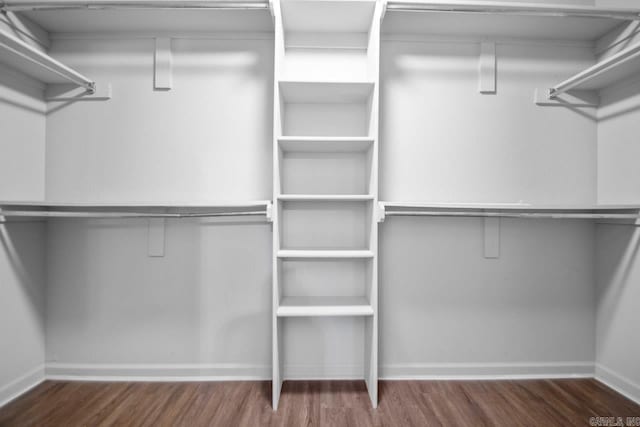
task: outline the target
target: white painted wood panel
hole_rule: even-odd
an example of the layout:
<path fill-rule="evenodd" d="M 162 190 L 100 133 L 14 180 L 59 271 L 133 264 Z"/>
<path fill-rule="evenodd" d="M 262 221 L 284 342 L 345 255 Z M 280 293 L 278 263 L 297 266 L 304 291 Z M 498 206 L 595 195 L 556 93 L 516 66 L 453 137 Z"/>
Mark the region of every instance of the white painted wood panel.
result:
<path fill-rule="evenodd" d="M 344 195 L 348 194 L 359 195 L 369 194 L 367 169 L 366 165 L 367 157 L 365 153 L 333 152 L 324 153 L 316 152 L 284 152 L 281 164 L 281 182 L 283 194 L 310 194 L 314 195 L 329 194 L 335 194 Z"/>
<path fill-rule="evenodd" d="M 327 297 L 283 297 L 277 310 L 278 317 L 328 317 L 351 316 L 369 316 L 373 315 L 373 309 L 365 297 L 340 297 L 331 296 Z"/>
<path fill-rule="evenodd" d="M 356 250 L 369 249 L 369 230 L 371 225 L 367 219 L 367 212 L 371 210 L 371 202 L 335 201 L 312 201 L 308 202 L 296 201 L 281 202 L 281 248 L 293 250 L 298 249 L 343 249 Z"/>
<path fill-rule="evenodd" d="M 297 260 L 285 260 L 281 262 L 281 283 L 283 296 L 365 296 L 368 270 L 372 267 L 369 259 L 347 259 L 329 260 L 323 259 Z"/>

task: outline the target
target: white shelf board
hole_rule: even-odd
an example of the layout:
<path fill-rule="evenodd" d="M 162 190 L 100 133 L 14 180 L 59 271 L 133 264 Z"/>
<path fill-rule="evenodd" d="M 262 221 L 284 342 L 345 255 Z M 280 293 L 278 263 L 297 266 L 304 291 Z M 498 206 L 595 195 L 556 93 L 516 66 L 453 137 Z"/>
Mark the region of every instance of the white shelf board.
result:
<path fill-rule="evenodd" d="M 70 10 L 45 10 L 22 12 L 30 19 L 49 32 L 58 36 L 74 34 L 92 34 L 103 33 L 121 36 L 127 32 L 136 34 L 155 33 L 196 32 L 200 33 L 229 32 L 273 32 L 273 21 L 266 2 L 264 10 L 231 10 L 217 9 L 180 10 L 146 9 L 138 9 Z"/>
<path fill-rule="evenodd" d="M 285 32 L 342 32 L 368 33 L 371 25 L 375 6 L 375 0 L 283 0 L 281 4 L 282 18 Z"/>
<path fill-rule="evenodd" d="M 366 250 L 279 250 L 277 254 L 278 258 L 297 259 L 354 259 L 373 258 L 374 255 L 372 251 Z"/>
<path fill-rule="evenodd" d="M 370 195 L 352 195 L 348 194 L 344 195 L 340 194 L 283 194 L 278 196 L 278 200 L 283 201 L 369 201 L 374 200 L 374 196 Z"/>
<path fill-rule="evenodd" d="M 535 39 L 546 40 L 595 41 L 619 25 L 625 22 L 623 18 L 640 14 L 640 9 L 614 9 L 580 5 L 541 3 L 526 3 L 501 1 L 473 1 L 457 0 L 441 1 L 389 0 L 382 30 L 385 33 L 408 34 L 422 34 L 462 37 Z M 424 9 L 420 12 L 402 9 L 413 9 Z M 603 15 L 598 17 L 586 15 Z"/>
<path fill-rule="evenodd" d="M 374 82 L 324 82 L 316 81 L 312 82 L 300 81 L 279 81 L 280 94 L 285 103 L 365 103 L 373 92 Z"/>
<path fill-rule="evenodd" d="M 364 137 L 295 137 L 282 137 L 278 138 L 279 145 L 283 152 L 365 152 L 371 148 L 374 142 L 374 138 Z"/>
<path fill-rule="evenodd" d="M 365 297 L 284 297 L 277 308 L 277 317 L 283 317 L 328 316 L 372 316 L 374 312 L 373 308 L 369 303 Z"/>

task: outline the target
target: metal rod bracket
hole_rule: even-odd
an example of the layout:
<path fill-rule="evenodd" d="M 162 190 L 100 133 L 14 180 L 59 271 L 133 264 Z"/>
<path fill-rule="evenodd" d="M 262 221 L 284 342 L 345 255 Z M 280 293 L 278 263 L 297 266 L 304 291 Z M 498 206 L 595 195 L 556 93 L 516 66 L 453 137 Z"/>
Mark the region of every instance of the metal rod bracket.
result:
<path fill-rule="evenodd" d="M 104 84 L 100 84 L 92 83 L 92 91 L 75 85 L 63 84 L 48 84 L 45 91 L 45 101 L 49 102 L 68 101 L 97 101 L 108 100 L 112 98 L 112 87 L 110 83 Z"/>
<path fill-rule="evenodd" d="M 386 212 L 384 204 L 380 202 L 377 203 L 377 208 L 375 209 L 376 213 L 376 219 L 378 223 L 383 223 L 386 217 Z"/>
<path fill-rule="evenodd" d="M 598 94 L 596 91 L 573 91 L 570 93 L 566 93 L 559 94 L 553 89 L 543 89 L 537 88 L 534 92 L 534 103 L 539 106 L 561 106 L 579 108 L 597 108 L 601 102 Z"/>
<path fill-rule="evenodd" d="M 266 215 L 267 221 L 272 222 L 273 222 L 274 218 L 273 217 L 273 203 L 268 203 L 266 206 Z"/>

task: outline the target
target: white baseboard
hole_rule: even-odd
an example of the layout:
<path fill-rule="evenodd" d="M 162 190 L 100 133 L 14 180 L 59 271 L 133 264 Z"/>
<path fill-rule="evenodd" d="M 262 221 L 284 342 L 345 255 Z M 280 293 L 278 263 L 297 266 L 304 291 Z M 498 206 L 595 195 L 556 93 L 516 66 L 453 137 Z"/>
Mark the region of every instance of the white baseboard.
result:
<path fill-rule="evenodd" d="M 271 380 L 271 365 L 235 364 L 228 364 L 224 363 L 216 364 L 85 364 L 63 363 L 46 363 L 46 379 L 73 381 L 203 381 L 226 381 Z"/>
<path fill-rule="evenodd" d="M 640 404 L 640 385 L 633 382 L 625 378 L 616 372 L 600 364 L 596 364 L 595 375 L 596 379 L 612 389 L 623 395 L 638 404 Z"/>
<path fill-rule="evenodd" d="M 364 378 L 364 367 L 361 365 L 334 365 L 330 366 L 318 365 L 285 365 L 283 374 L 284 380 L 351 380 Z"/>
<path fill-rule="evenodd" d="M 101 364 L 48 363 L 37 368 L 0 389 L 0 406 L 24 393 L 44 380 L 90 381 L 227 381 L 271 380 L 271 366 L 255 364 Z M 556 363 L 471 363 L 395 364 L 381 365 L 380 370 L 380 380 L 480 380 L 566 378 L 592 378 L 597 372 L 597 378 L 605 384 L 637 402 L 640 395 L 640 387 L 626 380 L 609 370 L 590 362 L 560 362 Z M 333 366 L 297 365 L 285 366 L 285 379 L 356 379 L 363 378 L 363 367 L 355 365 Z"/>
<path fill-rule="evenodd" d="M 255 380 L 271 380 L 272 370 L 271 365 L 231 364 L 85 364 L 63 363 L 46 363 L 46 378 L 51 380 L 84 381 L 232 381 Z M 338 366 L 308 365 L 286 365 L 284 371 L 284 378 L 289 379 L 356 379 L 363 378 L 363 366 L 342 365 Z"/>
<path fill-rule="evenodd" d="M 115 381 L 210 381 L 271 380 L 271 365 L 235 364 L 91 364 L 47 363 L 46 368 L 46 378 L 56 380 Z M 380 379 L 394 380 L 399 379 L 414 380 L 445 379 L 487 379 L 568 378 L 594 378 L 595 369 L 594 362 L 559 362 L 557 363 L 513 363 L 397 364 L 384 365 L 380 367 Z M 362 379 L 364 371 L 363 366 L 351 365 L 325 366 L 307 365 L 286 365 L 283 376 L 287 379 Z"/>
<path fill-rule="evenodd" d="M 25 393 L 45 380 L 45 368 L 43 364 L 37 367 L 9 383 L 0 387 L 0 408 L 16 398 Z"/>
<path fill-rule="evenodd" d="M 549 363 L 444 363 L 422 364 L 397 364 L 381 365 L 380 370 L 380 378 L 390 380 L 490 380 L 513 379 L 564 378 L 594 378 L 595 366 L 593 362 L 551 362 Z"/>

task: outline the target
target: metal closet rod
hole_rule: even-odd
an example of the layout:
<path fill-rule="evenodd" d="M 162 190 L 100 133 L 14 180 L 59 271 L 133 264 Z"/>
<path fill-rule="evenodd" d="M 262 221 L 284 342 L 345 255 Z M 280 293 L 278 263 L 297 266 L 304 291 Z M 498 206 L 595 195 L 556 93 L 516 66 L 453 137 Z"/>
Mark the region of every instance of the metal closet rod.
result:
<path fill-rule="evenodd" d="M 44 53 L 36 49 L 23 41 L 12 36 L 0 30 L 0 45 L 14 54 L 39 66 L 85 89 L 90 93 L 95 93 L 95 82 L 85 76 L 70 68 Z"/>
<path fill-rule="evenodd" d="M 0 210 L 0 216 L 11 217 L 35 217 L 58 218 L 179 218 L 202 218 L 219 217 L 242 216 L 252 216 L 267 215 L 267 210 L 253 211 L 210 212 L 186 213 L 165 213 L 135 212 L 91 212 L 87 211 L 83 212 L 79 211 L 43 211 L 13 210 Z"/>
<path fill-rule="evenodd" d="M 389 0 L 387 4 L 387 11 L 433 12 L 450 13 L 469 13 L 538 16 L 563 17 L 604 18 L 626 20 L 640 20 L 640 9 L 604 9 L 591 6 L 551 5 L 529 4 L 525 3 L 519 4 L 499 2 L 433 1 L 399 1 Z"/>
<path fill-rule="evenodd" d="M 583 83 L 595 78 L 608 71 L 629 61 L 636 60 L 640 55 L 640 43 L 636 43 L 605 60 L 566 80 L 551 88 L 548 96 L 552 99 L 566 92 L 577 87 Z"/>
<path fill-rule="evenodd" d="M 99 0 L 48 0 L 34 1 L 6 0 L 0 2 L 0 10 L 5 11 L 27 11 L 44 10 L 67 9 L 179 9 L 269 9 L 269 0 L 243 1 L 207 0 Z"/>
<path fill-rule="evenodd" d="M 533 213 L 521 212 L 517 213 L 499 212 L 466 212 L 444 211 L 402 211 L 386 211 L 384 216 L 418 216 L 441 217 L 487 217 L 510 218 L 538 218 L 561 219 L 633 219 L 637 220 L 640 219 L 640 213 L 545 213 Z"/>

